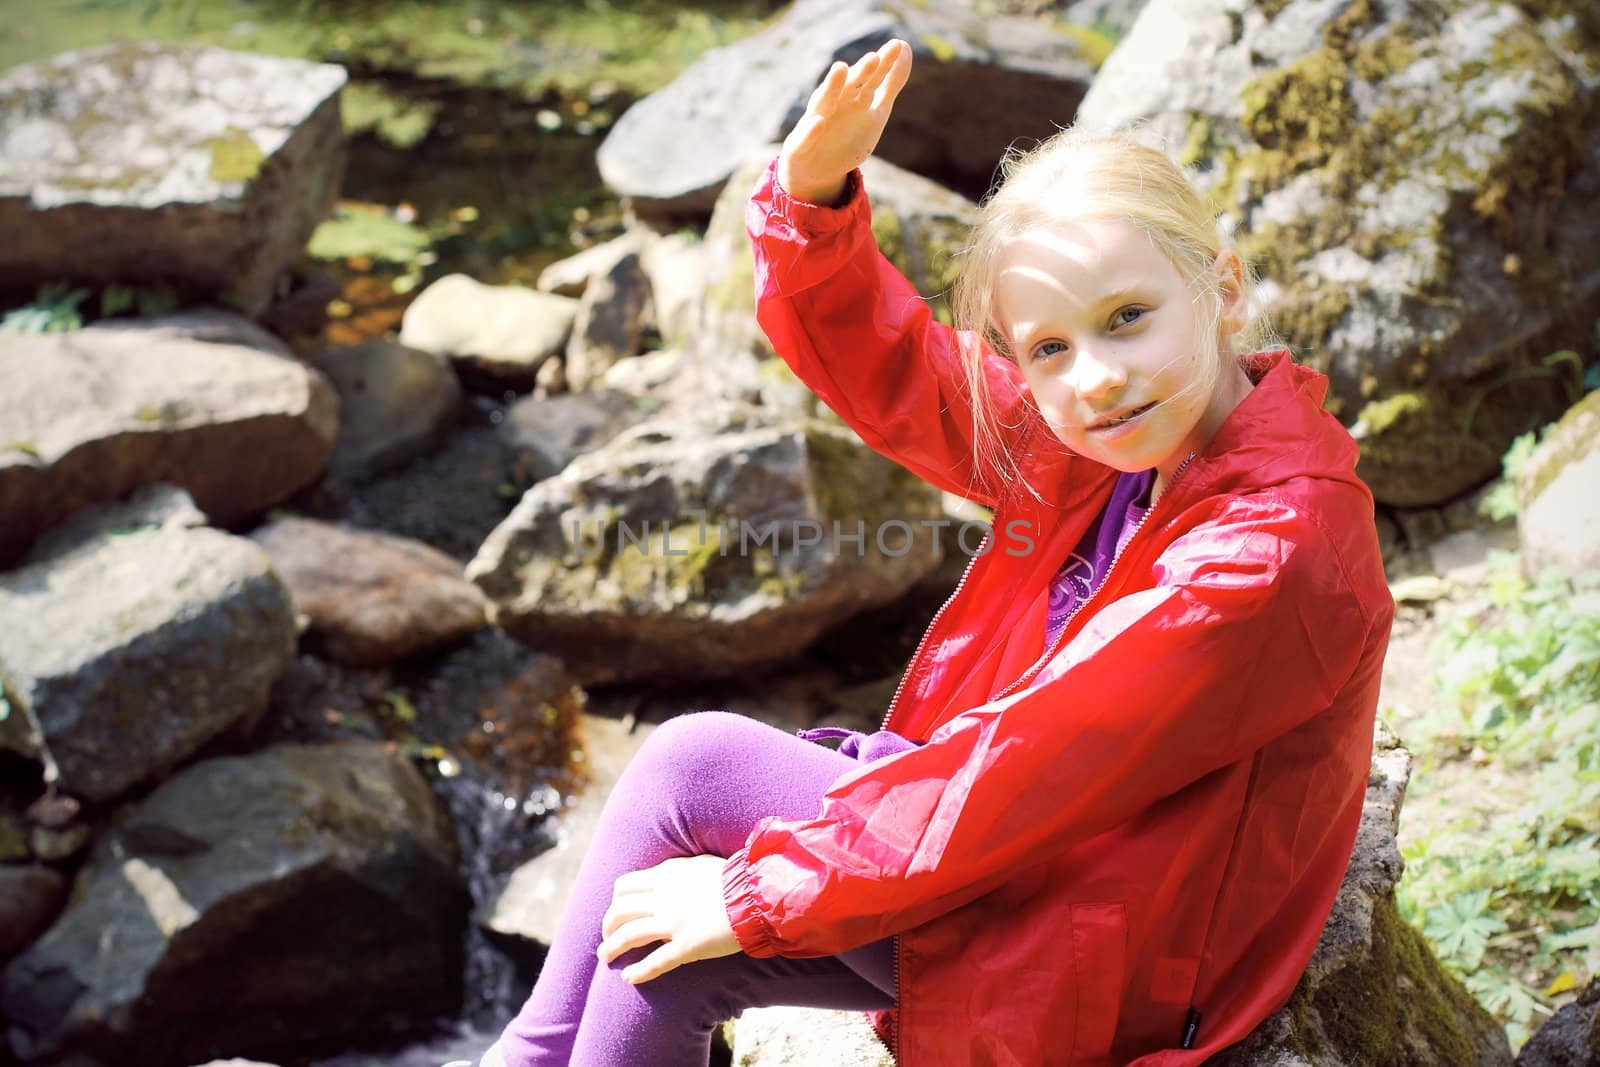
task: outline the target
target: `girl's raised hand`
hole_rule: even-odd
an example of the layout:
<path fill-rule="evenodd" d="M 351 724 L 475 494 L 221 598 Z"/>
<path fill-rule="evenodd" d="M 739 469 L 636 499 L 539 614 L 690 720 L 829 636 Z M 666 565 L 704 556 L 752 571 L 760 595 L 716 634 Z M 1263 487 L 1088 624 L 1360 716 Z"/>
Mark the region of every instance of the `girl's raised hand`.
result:
<path fill-rule="evenodd" d="M 904 40 L 894 39 L 847 67 L 843 61 L 835 62 L 810 98 L 806 112 L 784 141 L 777 172 L 778 183 L 792 196 L 812 203 L 835 204 L 851 170 L 861 165 L 873 152 L 888 122 L 894 101 L 909 77 L 912 60 L 911 48 Z"/>
<path fill-rule="evenodd" d="M 732 955 L 740 949 L 728 919 L 722 893 L 722 874 L 727 860 L 712 854 L 668 859 L 648 869 L 629 872 L 615 879 L 612 902 L 602 920 L 602 941 L 597 951 L 599 962 L 607 964 L 627 950 L 663 941 L 660 947 L 621 971 L 621 978 L 632 985 L 648 981 L 689 962 Z"/>

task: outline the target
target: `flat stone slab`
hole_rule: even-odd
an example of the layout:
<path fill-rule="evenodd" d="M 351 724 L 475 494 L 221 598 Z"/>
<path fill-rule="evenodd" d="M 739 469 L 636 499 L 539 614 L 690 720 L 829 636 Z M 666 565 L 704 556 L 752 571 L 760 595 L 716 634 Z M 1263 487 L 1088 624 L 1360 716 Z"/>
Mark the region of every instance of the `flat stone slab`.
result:
<path fill-rule="evenodd" d="M 181 291 L 217 294 L 253 316 L 267 307 L 276 275 L 297 260 L 313 229 L 330 211 L 342 179 L 346 151 L 338 98 L 347 76 L 341 66 L 200 47 L 139 41 L 71 52 L 0 74 L 0 233 L 0 289 L 25 289 L 50 280 L 173 286 Z"/>

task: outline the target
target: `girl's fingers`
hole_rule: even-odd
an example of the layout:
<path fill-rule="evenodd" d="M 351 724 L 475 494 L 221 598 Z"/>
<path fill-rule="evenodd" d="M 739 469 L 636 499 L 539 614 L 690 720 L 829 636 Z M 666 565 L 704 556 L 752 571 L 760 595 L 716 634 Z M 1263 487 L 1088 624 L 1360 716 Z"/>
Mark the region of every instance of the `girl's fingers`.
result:
<path fill-rule="evenodd" d="M 602 941 L 597 950 L 597 957 L 602 964 L 608 964 L 617 957 L 631 949 L 666 940 L 671 931 L 660 920 L 652 916 L 644 916 L 625 923 Z"/>
<path fill-rule="evenodd" d="M 652 913 L 654 909 L 649 905 L 649 898 L 641 894 L 633 894 L 631 899 L 625 895 L 614 896 L 613 900 L 602 918 L 602 936 L 608 936 L 624 923 Z"/>
<path fill-rule="evenodd" d="M 620 976 L 626 982 L 635 985 L 651 980 L 669 972 L 687 962 L 692 962 L 669 941 L 639 961 L 623 969 Z"/>
<path fill-rule="evenodd" d="M 836 61 L 829 69 L 809 99 L 807 109 L 811 112 L 824 112 L 830 109 L 832 99 L 838 95 L 839 89 L 843 86 L 848 67 L 843 61 Z"/>
<path fill-rule="evenodd" d="M 859 60 L 851 67 L 845 88 L 847 93 L 858 93 L 864 85 L 870 82 L 873 73 L 879 65 L 879 55 L 875 52 L 870 52 Z"/>
<path fill-rule="evenodd" d="M 909 47 L 902 42 L 892 42 L 895 46 L 892 61 L 883 71 L 879 83 L 879 89 L 873 100 L 874 107 L 893 100 L 908 81 L 911 69 L 911 52 Z"/>

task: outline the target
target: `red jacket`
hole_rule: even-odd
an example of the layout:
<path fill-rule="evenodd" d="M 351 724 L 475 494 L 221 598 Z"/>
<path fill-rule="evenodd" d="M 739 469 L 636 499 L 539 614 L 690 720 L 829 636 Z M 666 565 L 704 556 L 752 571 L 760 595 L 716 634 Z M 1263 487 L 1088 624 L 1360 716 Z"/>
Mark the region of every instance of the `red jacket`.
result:
<path fill-rule="evenodd" d="M 936 485 L 994 507 L 993 533 L 914 653 L 885 725 L 926 745 L 862 765 L 834 782 L 812 820 L 764 819 L 725 867 L 724 895 L 735 934 L 749 956 L 818 957 L 897 933 L 898 1007 L 873 1019 L 904 1067 L 964 1065 L 1196 1064 L 1242 1038 L 1288 1000 L 1317 943 L 1352 852 L 1370 763 L 1380 671 L 1394 608 L 1382 568 L 1370 493 L 1354 473 L 1358 449 L 1322 404 L 1327 380 L 1279 352 L 1210 444 L 1175 479 L 1047 656 L 1043 638 L 1048 580 L 1109 497 L 1117 471 L 1068 453 L 1043 424 L 1015 365 L 989 355 L 991 390 L 1009 408 L 1010 441 L 1044 504 L 976 469 L 952 334 L 875 247 L 859 170 L 841 209 L 796 202 L 776 184 L 773 164 L 748 202 L 760 322 L 780 356 L 868 443 Z"/>

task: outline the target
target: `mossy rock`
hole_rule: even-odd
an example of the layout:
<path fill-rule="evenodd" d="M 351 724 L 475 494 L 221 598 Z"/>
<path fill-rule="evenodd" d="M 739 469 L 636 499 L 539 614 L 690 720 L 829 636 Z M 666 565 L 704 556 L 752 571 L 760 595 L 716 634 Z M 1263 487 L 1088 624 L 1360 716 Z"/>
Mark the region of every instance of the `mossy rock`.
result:
<path fill-rule="evenodd" d="M 1595 486 L 1600 483 L 1600 391 L 1590 393 L 1549 429 L 1519 473 L 1517 481 L 1518 523 L 1525 568 L 1534 573 L 1545 567 L 1556 567 L 1569 574 L 1600 571 L 1600 498 L 1596 497 Z"/>
<path fill-rule="evenodd" d="M 711 404 L 692 414 L 673 413 L 636 426 L 532 488 L 468 566 L 468 574 L 495 602 L 495 622 L 518 639 L 561 657 L 584 685 L 716 677 L 798 653 L 829 625 L 895 599 L 939 564 L 940 552 L 931 522 L 940 518 L 938 493 L 909 472 L 877 454 L 833 421 L 755 408 Z"/>

